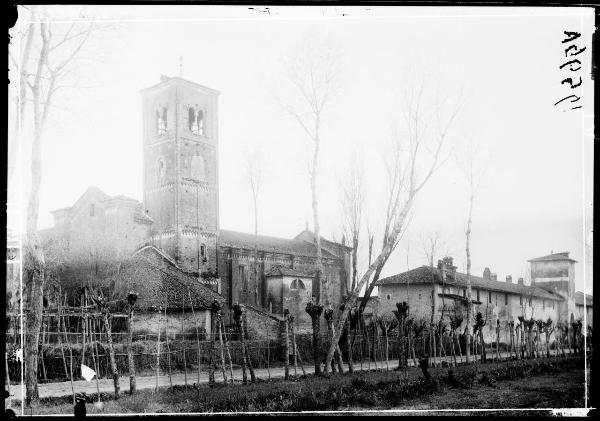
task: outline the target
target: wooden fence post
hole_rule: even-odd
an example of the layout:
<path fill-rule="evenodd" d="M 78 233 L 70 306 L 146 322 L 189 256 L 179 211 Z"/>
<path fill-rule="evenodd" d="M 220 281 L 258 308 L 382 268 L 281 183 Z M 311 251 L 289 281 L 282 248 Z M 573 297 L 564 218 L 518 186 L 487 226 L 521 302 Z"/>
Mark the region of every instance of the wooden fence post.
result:
<path fill-rule="evenodd" d="M 189 298 L 192 312 L 192 316 L 194 320 L 196 333 L 197 351 L 197 365 L 198 363 L 197 372 L 197 382 L 198 398 L 200 395 L 200 374 L 201 356 L 200 347 L 199 334 L 198 323 L 195 314 L 192 297 L 191 298 L 191 293 L 188 286 L 187 290 Z"/>
<path fill-rule="evenodd" d="M 287 308 L 283 310 L 284 320 L 284 350 L 285 354 L 284 365 L 284 379 L 287 380 L 289 379 L 289 350 L 290 352 L 289 345 L 288 327 L 289 315 L 289 311 Z"/>
<path fill-rule="evenodd" d="M 221 319 L 221 324 L 223 332 L 225 347 L 227 354 L 229 362 L 230 380 L 230 382 L 233 386 L 234 382 L 234 378 L 232 364 L 232 360 L 230 351 L 229 346 L 229 342 L 227 338 L 227 334 L 225 330 L 225 327 L 223 319 Z"/>
<path fill-rule="evenodd" d="M 160 351 L 161 345 L 160 341 L 161 325 L 161 309 L 159 305 L 158 310 L 158 328 L 157 341 L 156 364 L 156 370 L 155 377 L 156 381 L 155 386 L 155 392 L 158 392 L 159 384 L 159 380 L 160 358 Z"/>
<path fill-rule="evenodd" d="M 188 389 L 187 374 L 186 349 L 186 340 L 184 330 L 185 308 L 185 296 L 182 292 L 182 315 L 181 326 L 182 342 L 181 340 L 182 346 L 182 351 L 184 370 L 184 380 L 185 388 Z"/>
<path fill-rule="evenodd" d="M 171 355 L 169 343 L 168 332 L 168 323 L 167 310 L 167 306 L 165 305 L 164 315 L 165 317 L 165 342 L 167 350 L 167 360 L 168 370 L 170 389 L 172 393 L 173 390 L 172 378 L 171 361 Z"/>

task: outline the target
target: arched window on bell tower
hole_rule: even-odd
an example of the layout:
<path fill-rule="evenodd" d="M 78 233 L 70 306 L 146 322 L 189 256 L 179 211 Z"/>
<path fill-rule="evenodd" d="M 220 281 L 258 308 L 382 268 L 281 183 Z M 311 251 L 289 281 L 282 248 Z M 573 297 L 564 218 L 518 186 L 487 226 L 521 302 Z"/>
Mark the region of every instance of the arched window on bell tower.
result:
<path fill-rule="evenodd" d="M 167 111 L 166 107 L 162 107 L 162 109 L 156 111 L 157 135 L 158 134 L 163 134 L 167 132 Z"/>
<path fill-rule="evenodd" d="M 188 110 L 188 127 L 191 132 L 195 134 L 197 134 L 198 127 L 196 117 L 196 112 L 194 107 L 190 107 Z"/>
<path fill-rule="evenodd" d="M 204 136 L 205 134 L 205 118 L 203 110 L 198 110 L 196 121 L 197 123 L 197 132 L 196 134 Z"/>
<path fill-rule="evenodd" d="M 196 113 L 196 109 L 193 107 L 188 108 L 188 127 L 191 132 L 195 135 L 205 135 L 205 120 L 204 111 L 200 108 Z"/>

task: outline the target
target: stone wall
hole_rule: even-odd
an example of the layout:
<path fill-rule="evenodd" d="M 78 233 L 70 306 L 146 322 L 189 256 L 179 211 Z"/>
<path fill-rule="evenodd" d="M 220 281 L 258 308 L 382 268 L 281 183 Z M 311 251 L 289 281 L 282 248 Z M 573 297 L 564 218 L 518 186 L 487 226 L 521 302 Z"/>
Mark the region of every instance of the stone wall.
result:
<path fill-rule="evenodd" d="M 245 310 L 245 321 L 246 333 L 249 339 L 261 339 L 265 340 L 268 336 L 271 339 L 280 339 L 282 334 L 283 326 L 283 317 L 268 313 L 253 306 L 245 305 L 241 305 Z"/>
<path fill-rule="evenodd" d="M 184 314 L 180 311 L 167 311 L 165 316 L 164 311 L 159 314 L 159 312 L 134 312 L 133 321 L 133 334 L 139 334 L 146 333 L 149 335 L 156 335 L 160 325 L 161 337 L 166 333 L 172 338 L 183 333 L 195 334 L 197 325 L 199 333 L 204 332 L 209 335 L 211 326 L 210 322 L 211 318 L 210 311 L 206 310 L 196 310 L 194 314 L 188 311 Z"/>

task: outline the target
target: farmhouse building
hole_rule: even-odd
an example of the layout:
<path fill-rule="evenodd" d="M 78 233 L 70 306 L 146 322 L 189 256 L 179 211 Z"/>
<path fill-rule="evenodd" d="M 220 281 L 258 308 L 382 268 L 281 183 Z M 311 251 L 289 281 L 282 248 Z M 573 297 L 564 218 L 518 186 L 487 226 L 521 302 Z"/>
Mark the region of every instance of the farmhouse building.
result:
<path fill-rule="evenodd" d="M 501 327 L 501 337 L 507 334 L 505 327 L 507 322 L 512 321 L 518 323 L 519 316 L 529 318 L 567 322 L 583 318 L 583 293 L 579 297 L 581 312 L 575 307 L 575 297 L 569 299 L 569 291 L 574 291 L 573 260 L 568 258 L 568 253 L 560 253 L 556 255 L 545 256 L 539 259 L 559 259 L 567 264 L 570 271 L 554 273 L 544 272 L 543 282 L 533 274 L 540 275 L 538 261 L 558 261 L 532 259 L 532 278 L 537 280 L 530 285 L 524 285 L 523 278 L 514 283 L 511 275 L 507 276 L 505 281 L 499 281 L 496 276 L 486 267 L 482 276 L 471 275 L 472 299 L 474 306 L 474 314 L 480 312 L 488 319 L 484 332 L 486 340 L 495 338 L 495 328 L 499 320 Z M 425 266 L 382 279 L 378 283 L 380 301 L 378 311 L 379 315 L 391 314 L 397 302 L 407 301 L 410 305 L 410 318 L 436 322 L 443 316 L 448 316 L 456 312 L 466 314 L 467 294 L 467 275 L 456 271 L 451 258 L 447 257 L 439 261 L 437 267 Z M 589 301 L 587 324 L 592 325 L 591 295 Z M 563 277 L 569 281 L 563 282 Z"/>

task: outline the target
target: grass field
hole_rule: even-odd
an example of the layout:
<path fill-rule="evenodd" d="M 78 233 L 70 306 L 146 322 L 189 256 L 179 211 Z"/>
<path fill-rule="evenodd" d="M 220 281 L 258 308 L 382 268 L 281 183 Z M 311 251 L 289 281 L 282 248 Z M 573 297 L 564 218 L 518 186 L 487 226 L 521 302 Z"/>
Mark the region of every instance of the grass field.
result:
<path fill-rule="evenodd" d="M 373 371 L 326 378 L 310 376 L 287 381 L 281 380 L 234 386 L 217 385 L 212 388 L 203 385 L 198 389 L 176 386 L 173 391 L 162 389 L 157 393 L 147 390 L 141 391 L 133 396 L 125 395 L 117 400 L 111 400 L 110 395 L 102 396 L 102 406 L 93 403 L 98 397 L 88 396 L 87 414 L 150 413 L 230 412 L 282 411 L 286 412 L 348 410 L 352 411 L 371 410 L 491 409 L 518 408 L 559 408 L 584 406 L 584 378 L 583 361 L 580 357 L 567 359 L 534 360 L 523 362 L 507 362 L 452 368 L 453 375 L 449 378 L 448 368 L 429 369 L 433 377 L 429 381 L 414 371 L 407 378 L 404 373 L 395 371 Z M 71 397 L 43 399 L 40 403 L 30 409 L 26 409 L 25 414 L 73 414 Z"/>

